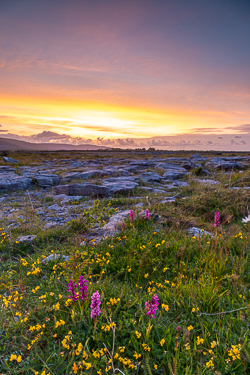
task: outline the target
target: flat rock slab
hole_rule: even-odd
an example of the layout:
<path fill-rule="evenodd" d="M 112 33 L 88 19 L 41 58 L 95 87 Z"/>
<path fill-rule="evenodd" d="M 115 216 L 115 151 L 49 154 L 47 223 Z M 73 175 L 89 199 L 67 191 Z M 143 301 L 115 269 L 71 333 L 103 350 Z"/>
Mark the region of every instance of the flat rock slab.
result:
<path fill-rule="evenodd" d="M 104 187 L 108 190 L 110 194 L 121 193 L 125 193 L 131 191 L 137 186 L 139 186 L 138 183 L 132 181 L 124 180 L 126 181 L 114 182 L 109 182 L 103 183 Z"/>
<path fill-rule="evenodd" d="M 12 173 L 10 172 L 15 173 L 16 171 L 16 169 L 9 166 L 0 166 L 0 173 Z"/>
<path fill-rule="evenodd" d="M 54 191 L 56 195 L 67 194 L 65 195 L 74 196 L 78 195 L 91 196 L 105 196 L 109 194 L 109 189 L 107 188 L 108 187 L 91 184 L 86 184 L 79 184 L 65 185 L 61 185 L 54 187 Z"/>
<path fill-rule="evenodd" d="M 152 182 L 158 182 L 162 180 L 162 177 L 158 174 L 155 172 L 144 172 L 139 175 L 139 176 L 143 182 L 147 183 Z"/>
<path fill-rule="evenodd" d="M 12 176 L 9 178 L 2 178 L 0 181 L 0 192 L 2 191 L 9 190 L 13 191 L 14 190 L 25 190 L 29 188 L 32 184 L 32 178 L 28 177 L 18 176 Z"/>
<path fill-rule="evenodd" d="M 125 182 L 123 181 L 128 182 L 135 182 L 139 183 L 140 182 L 140 178 L 136 176 L 122 176 L 118 177 L 111 177 L 103 180 L 103 184 L 111 183 L 116 182 Z"/>
<path fill-rule="evenodd" d="M 49 261 L 53 261 L 59 258 L 60 259 L 62 259 L 68 261 L 70 260 L 70 256 L 67 256 L 59 254 L 52 254 L 42 260 L 41 263 L 48 263 Z"/>
<path fill-rule="evenodd" d="M 62 178 L 58 175 L 54 175 L 38 174 L 40 175 L 36 175 L 34 178 L 38 185 L 42 187 L 45 187 L 57 185 L 60 183 L 61 179 Z"/>
<path fill-rule="evenodd" d="M 118 227 L 130 213 L 130 210 L 126 210 L 112 216 L 107 224 L 105 224 L 102 228 L 103 233 L 103 237 L 106 238 L 109 236 L 111 236 L 115 235 L 118 231 Z"/>
<path fill-rule="evenodd" d="M 37 235 L 29 235 L 27 236 L 23 236 L 19 237 L 16 241 L 18 241 L 20 243 L 26 243 L 30 244 L 34 242 L 37 237 Z"/>
<path fill-rule="evenodd" d="M 162 163 L 158 163 L 155 167 L 155 169 L 160 169 L 169 170 L 173 170 L 171 169 L 186 173 L 186 169 L 181 166 L 180 164 L 176 163 L 160 162 Z"/>
<path fill-rule="evenodd" d="M 213 180 L 209 179 L 195 179 L 193 180 L 199 183 L 207 185 L 210 184 L 208 185 L 213 185 L 220 184 L 220 182 L 218 181 Z"/>
<path fill-rule="evenodd" d="M 69 182 L 73 179 L 86 179 L 98 177 L 102 177 L 105 173 L 101 170 L 89 170 L 87 171 L 81 172 L 77 172 L 69 173 L 63 176 L 64 181 Z"/>
<path fill-rule="evenodd" d="M 20 163 L 20 161 L 10 158 L 7 157 L 3 157 L 3 159 L 5 162 L 12 163 Z"/>
<path fill-rule="evenodd" d="M 183 167 L 184 171 L 171 169 L 165 171 L 165 173 L 163 175 L 163 179 L 170 180 L 175 180 L 181 178 L 187 173 L 188 173 Z"/>
<path fill-rule="evenodd" d="M 199 237 L 200 235 L 200 237 L 208 235 L 209 236 L 213 238 L 214 236 L 215 235 L 209 232 L 196 227 L 191 227 L 193 228 L 188 229 L 189 234 L 195 236 L 195 237 Z"/>

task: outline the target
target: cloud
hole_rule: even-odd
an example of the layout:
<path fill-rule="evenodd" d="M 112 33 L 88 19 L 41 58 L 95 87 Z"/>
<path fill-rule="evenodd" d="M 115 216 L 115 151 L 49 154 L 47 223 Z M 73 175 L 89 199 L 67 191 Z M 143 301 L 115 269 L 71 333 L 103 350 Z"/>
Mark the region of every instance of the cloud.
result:
<path fill-rule="evenodd" d="M 250 133 L 250 124 L 244 124 L 240 125 L 227 127 L 224 129 L 237 130 L 238 132 L 242 132 L 246 133 L 244 132 Z"/>
<path fill-rule="evenodd" d="M 205 127 L 207 128 L 203 127 L 205 128 L 194 128 L 189 131 L 192 133 L 216 133 L 221 132 L 221 129 L 212 127 Z"/>

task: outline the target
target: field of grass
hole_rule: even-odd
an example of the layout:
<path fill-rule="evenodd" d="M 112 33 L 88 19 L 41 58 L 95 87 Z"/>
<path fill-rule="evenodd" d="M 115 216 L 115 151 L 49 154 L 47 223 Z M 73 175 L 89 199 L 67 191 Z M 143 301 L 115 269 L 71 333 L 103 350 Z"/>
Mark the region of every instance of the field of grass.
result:
<path fill-rule="evenodd" d="M 220 174 L 212 177 L 221 181 L 220 185 L 202 186 L 189 177 L 190 186 L 181 190 L 175 202 L 161 204 L 162 196 L 150 193 L 148 199 L 142 198 L 143 208 L 149 210 L 150 215 L 148 220 L 127 196 L 121 196 L 114 199 L 97 201 L 89 211 L 84 211 L 82 217 L 70 223 L 67 227 L 37 231 L 38 239 L 31 245 L 20 244 L 15 239 L 15 232 L 1 228 L 0 259 L 0 374 L 8 375 L 12 374 L 39 375 L 96 374 L 100 375 L 116 373 L 140 375 L 162 374 L 171 375 L 216 374 L 250 374 L 249 303 L 250 261 L 249 224 L 240 222 L 248 213 L 247 208 L 250 203 L 250 190 L 229 190 L 234 186 L 249 186 L 249 171 L 227 175 Z M 104 223 L 117 208 L 133 210 L 134 218 L 128 217 L 121 227 L 118 235 L 96 244 L 94 240 L 87 242 L 85 246 L 79 245 L 91 226 L 97 221 Z M 193 225 L 212 234 L 196 237 L 187 232 Z M 98 301 L 94 315 L 92 295 L 98 291 L 100 298 L 100 313 L 98 313 Z M 214 213 L 220 211 L 220 224 L 214 227 Z M 51 254 L 62 256 L 43 262 Z M 27 225 L 23 233 L 29 234 L 33 229 Z"/>

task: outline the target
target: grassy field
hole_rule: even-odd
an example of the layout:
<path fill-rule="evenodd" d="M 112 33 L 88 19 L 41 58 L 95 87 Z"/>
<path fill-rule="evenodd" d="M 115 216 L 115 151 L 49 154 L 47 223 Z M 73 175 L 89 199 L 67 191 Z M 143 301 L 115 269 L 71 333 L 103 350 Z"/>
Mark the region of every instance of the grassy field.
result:
<path fill-rule="evenodd" d="M 249 303 L 250 264 L 249 259 L 249 223 L 243 224 L 241 219 L 248 215 L 248 207 L 250 203 L 250 191 L 245 189 L 233 190 L 229 188 L 250 186 L 250 173 L 247 169 L 244 173 L 219 174 L 208 177 L 218 180 L 222 184 L 205 186 L 197 183 L 193 174 L 188 177 L 189 187 L 180 189 L 176 201 L 162 204 L 160 195 L 149 193 L 148 199 L 142 197 L 143 210 L 149 209 L 149 220 L 127 196 L 119 196 L 111 200 L 97 200 L 91 209 L 83 212 L 80 218 L 69 223 L 67 227 L 44 230 L 33 228 L 34 216 L 26 226 L 12 231 L 5 229 L 2 222 L 0 250 L 0 374 L 50 375 L 83 374 L 164 374 L 175 375 L 208 374 L 250 374 Z M 105 223 L 116 209 L 132 209 L 134 217 L 125 219 L 118 235 L 96 244 L 94 240 L 87 242 L 85 246 L 79 245 L 95 222 Z M 34 244 L 26 245 L 17 242 L 16 237 L 20 234 L 36 233 L 38 237 Z M 187 229 L 194 226 L 208 232 L 212 235 L 191 236 Z M 214 227 L 214 212 L 220 212 L 220 223 Z M 51 254 L 62 255 L 49 261 L 43 261 Z M 101 305 L 91 296 L 98 291 Z"/>

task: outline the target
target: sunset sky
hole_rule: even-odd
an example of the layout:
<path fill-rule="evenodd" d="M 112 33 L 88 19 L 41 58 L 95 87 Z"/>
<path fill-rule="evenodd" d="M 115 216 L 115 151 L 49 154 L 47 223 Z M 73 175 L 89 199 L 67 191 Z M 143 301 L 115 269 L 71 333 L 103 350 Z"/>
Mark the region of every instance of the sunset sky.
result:
<path fill-rule="evenodd" d="M 141 0 L 21 0 L 0 1 L 0 136 L 46 142 L 80 142 L 99 138 L 110 139 L 149 138 L 185 134 L 248 134 L 250 130 L 250 0 L 244 0 Z"/>

